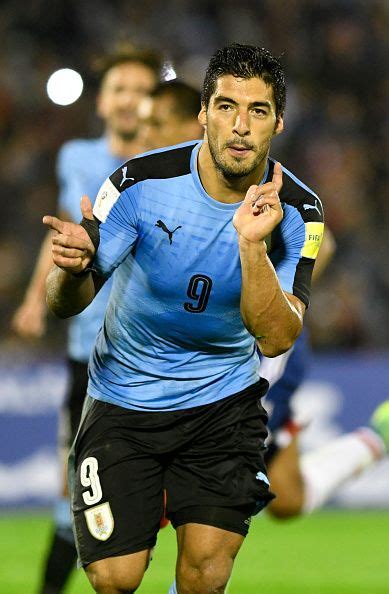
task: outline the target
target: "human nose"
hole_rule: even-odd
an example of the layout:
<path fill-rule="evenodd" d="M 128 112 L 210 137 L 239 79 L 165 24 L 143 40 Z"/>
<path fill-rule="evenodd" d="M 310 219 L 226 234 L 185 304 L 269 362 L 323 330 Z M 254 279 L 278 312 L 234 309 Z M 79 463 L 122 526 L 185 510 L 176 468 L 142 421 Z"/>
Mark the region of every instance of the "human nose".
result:
<path fill-rule="evenodd" d="M 126 91 L 128 92 L 123 93 L 120 98 L 120 102 L 123 108 L 124 107 L 134 109 L 138 106 L 139 102 L 138 98 L 137 98 L 136 94 L 130 91 Z"/>
<path fill-rule="evenodd" d="M 249 134 L 250 133 L 249 118 L 248 114 L 247 114 L 243 112 L 239 112 L 236 117 L 233 128 L 233 132 L 234 132 L 240 136 L 245 136 Z"/>

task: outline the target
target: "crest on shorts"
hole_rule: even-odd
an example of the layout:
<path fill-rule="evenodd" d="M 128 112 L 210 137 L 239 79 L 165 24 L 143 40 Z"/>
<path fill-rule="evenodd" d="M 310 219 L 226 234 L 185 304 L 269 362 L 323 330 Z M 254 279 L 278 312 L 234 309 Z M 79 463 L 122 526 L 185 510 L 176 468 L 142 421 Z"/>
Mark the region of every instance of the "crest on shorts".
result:
<path fill-rule="evenodd" d="M 114 521 L 109 502 L 107 502 L 86 510 L 84 512 L 88 528 L 88 529 L 92 536 L 98 540 L 105 541 L 111 536 L 114 528 Z"/>

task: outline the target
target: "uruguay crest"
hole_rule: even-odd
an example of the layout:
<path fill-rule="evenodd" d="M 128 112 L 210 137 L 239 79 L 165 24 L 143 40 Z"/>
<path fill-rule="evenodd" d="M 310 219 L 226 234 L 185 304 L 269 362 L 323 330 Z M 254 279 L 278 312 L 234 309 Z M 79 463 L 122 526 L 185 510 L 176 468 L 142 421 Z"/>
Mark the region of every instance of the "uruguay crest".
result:
<path fill-rule="evenodd" d="M 114 527 L 114 521 L 109 502 L 107 502 L 88 509 L 84 512 L 89 532 L 95 538 L 102 541 L 106 541 L 112 534 Z"/>

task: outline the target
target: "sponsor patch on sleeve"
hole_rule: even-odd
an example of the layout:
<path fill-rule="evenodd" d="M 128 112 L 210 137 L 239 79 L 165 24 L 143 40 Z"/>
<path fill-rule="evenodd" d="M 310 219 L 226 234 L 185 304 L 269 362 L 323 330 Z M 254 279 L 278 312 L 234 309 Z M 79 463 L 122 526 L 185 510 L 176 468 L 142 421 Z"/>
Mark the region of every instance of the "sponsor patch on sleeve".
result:
<path fill-rule="evenodd" d="M 109 178 L 103 183 L 100 189 L 96 198 L 93 210 L 93 213 L 100 222 L 104 223 L 108 216 L 110 211 L 116 202 L 120 194 L 119 190 L 116 188 Z"/>
<path fill-rule="evenodd" d="M 324 229 L 324 223 L 320 222 L 305 222 L 305 240 L 304 245 L 301 252 L 301 256 L 312 259 L 316 259 L 322 241 Z"/>

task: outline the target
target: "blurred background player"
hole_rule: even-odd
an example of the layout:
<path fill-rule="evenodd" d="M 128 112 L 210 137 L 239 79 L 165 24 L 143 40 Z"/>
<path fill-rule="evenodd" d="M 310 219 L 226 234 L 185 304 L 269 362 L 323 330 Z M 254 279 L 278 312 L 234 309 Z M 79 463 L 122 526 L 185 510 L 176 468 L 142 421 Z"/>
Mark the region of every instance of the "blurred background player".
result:
<path fill-rule="evenodd" d="M 60 190 L 58 202 L 61 217 L 79 222 L 79 202 L 83 193 L 95 198 L 103 180 L 124 162 L 146 148 L 139 139 L 140 120 L 138 114 L 139 105 L 153 90 L 159 81 L 161 62 L 158 54 L 151 50 L 137 49 L 127 44 L 121 46 L 117 51 L 103 58 L 98 65 L 100 84 L 97 100 L 97 112 L 104 123 L 104 135 L 96 139 L 78 139 L 65 143 L 59 153 L 57 167 Z M 83 312 L 70 320 L 67 350 L 70 376 L 68 389 L 61 414 L 60 435 L 61 456 L 63 463 L 62 497 L 56 503 L 54 531 L 47 558 L 40 594 L 56 594 L 61 592 L 74 566 L 77 555 L 73 539 L 66 483 L 66 463 L 67 453 L 78 426 L 87 383 L 87 365 L 94 340 L 103 320 L 111 284 L 107 282 L 93 303 Z M 12 322 L 13 329 L 22 337 L 41 337 L 45 331 L 46 323 L 45 280 L 52 266 L 51 245 L 51 233 L 48 233 L 42 245 L 34 271 L 23 302 L 14 315 Z M 127 173 L 123 170 L 124 180 Z"/>
<path fill-rule="evenodd" d="M 304 429 L 293 419 L 292 400 L 296 392 L 306 378 L 311 356 L 308 333 L 304 329 L 292 349 L 281 355 L 271 359 L 261 355 L 261 375 L 269 381 L 270 388 L 263 402 L 269 416 L 268 428 L 270 432 L 266 460 L 271 487 L 276 496 L 267 508 L 268 512 L 275 517 L 285 519 L 311 512 L 325 505 L 341 486 L 370 467 L 389 452 L 389 402 L 385 402 L 379 406 L 373 415 L 368 427 L 363 427 L 334 439 L 327 445 L 306 453 L 300 454 L 298 439 L 300 431 Z M 320 277 L 330 262 L 335 251 L 335 241 L 330 231 L 326 228 L 313 273 L 313 283 Z"/>
<path fill-rule="evenodd" d="M 150 98 L 145 100 L 141 109 L 144 119 L 141 130 L 140 137 L 146 146 L 150 149 L 156 149 L 177 144 L 191 140 L 203 138 L 203 130 L 198 121 L 198 116 L 201 105 L 200 92 L 184 82 L 179 80 L 174 80 L 169 82 L 159 84 Z"/>

